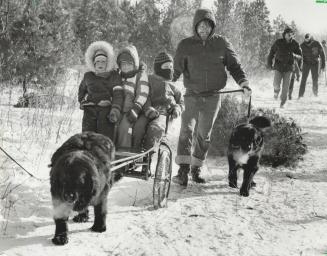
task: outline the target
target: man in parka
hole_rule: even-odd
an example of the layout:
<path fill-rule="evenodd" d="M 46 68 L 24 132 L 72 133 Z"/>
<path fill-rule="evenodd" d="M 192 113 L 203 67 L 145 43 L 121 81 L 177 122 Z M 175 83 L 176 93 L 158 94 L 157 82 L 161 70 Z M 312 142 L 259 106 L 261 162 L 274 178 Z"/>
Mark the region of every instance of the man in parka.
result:
<path fill-rule="evenodd" d="M 268 58 L 267 64 L 269 69 L 273 69 L 275 70 L 273 86 L 274 86 L 274 98 L 277 99 L 281 88 L 281 81 L 282 83 L 282 91 L 280 96 L 281 100 L 280 107 L 283 108 L 287 100 L 287 95 L 288 95 L 291 77 L 294 67 L 294 63 L 301 60 L 302 56 L 302 52 L 298 42 L 293 39 L 293 31 L 290 27 L 286 27 L 283 33 L 283 38 L 277 39 L 272 46 L 269 53 Z M 274 60 L 274 66 L 273 63 L 273 58 Z"/>
<path fill-rule="evenodd" d="M 195 14 L 193 22 L 193 31 L 194 35 L 181 41 L 178 45 L 174 61 L 174 77 L 173 81 L 176 81 L 182 73 L 185 90 L 185 110 L 182 114 L 182 119 L 178 145 L 177 154 L 175 161 L 180 167 L 177 175 L 173 177 L 173 182 L 177 183 L 183 186 L 187 186 L 188 180 L 188 173 L 191 171 L 193 181 L 199 183 L 205 183 L 205 180 L 200 175 L 201 169 L 206 158 L 210 143 L 210 138 L 213 126 L 220 108 L 221 101 L 220 96 L 217 92 L 225 87 L 227 78 L 226 67 L 234 79 L 244 90 L 248 97 L 251 92 L 244 72 L 230 43 L 222 36 L 215 34 L 215 29 L 216 23 L 213 13 L 207 9 L 198 9 Z"/>
<path fill-rule="evenodd" d="M 313 86 L 312 88 L 314 96 L 318 96 L 318 79 L 319 61 L 319 57 L 321 62 L 321 70 L 323 71 L 325 68 L 325 55 L 322 47 L 319 41 L 314 40 L 310 34 L 306 34 L 303 43 L 302 42 L 301 47 L 303 54 L 303 64 L 302 77 L 300 85 L 299 94 L 299 98 L 303 97 L 305 92 L 306 82 L 310 71 L 311 71 L 312 81 Z"/>
<path fill-rule="evenodd" d="M 326 65 L 327 51 L 326 40 L 322 40 L 321 42 L 323 49 L 325 57 L 325 63 Z M 324 70 L 320 70 L 322 74 L 322 76 L 324 76 L 326 87 L 327 85 L 327 80 L 326 73 L 326 69 Z"/>

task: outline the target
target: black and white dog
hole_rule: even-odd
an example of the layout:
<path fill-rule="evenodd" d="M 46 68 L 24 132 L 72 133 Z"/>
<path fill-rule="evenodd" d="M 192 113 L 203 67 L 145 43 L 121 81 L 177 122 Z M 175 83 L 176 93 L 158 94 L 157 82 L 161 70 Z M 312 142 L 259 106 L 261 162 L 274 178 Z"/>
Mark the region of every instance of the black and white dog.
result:
<path fill-rule="evenodd" d="M 245 197 L 249 196 L 249 189 L 257 184 L 253 181 L 253 177 L 258 170 L 260 157 L 262 152 L 264 143 L 263 134 L 263 130 L 271 126 L 271 123 L 269 119 L 263 116 L 257 116 L 250 120 L 248 124 L 241 124 L 235 127 L 232 132 L 229 144 L 228 151 L 229 173 L 229 186 L 237 189 L 237 171 L 240 167 L 244 170 L 243 178 L 243 182 L 240 191 L 240 195 Z"/>

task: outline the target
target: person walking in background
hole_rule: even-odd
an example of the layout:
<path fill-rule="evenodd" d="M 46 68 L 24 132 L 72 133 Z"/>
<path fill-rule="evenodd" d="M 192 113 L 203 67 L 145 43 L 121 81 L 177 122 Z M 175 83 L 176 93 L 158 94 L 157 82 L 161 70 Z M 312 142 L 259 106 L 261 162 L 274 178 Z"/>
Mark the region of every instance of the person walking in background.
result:
<path fill-rule="evenodd" d="M 325 63 L 326 64 L 326 61 L 327 55 L 326 57 L 327 51 L 326 40 L 322 40 L 322 45 L 325 57 Z M 327 85 L 327 79 L 326 72 L 326 67 L 325 69 L 325 71 L 324 69 L 321 73 L 323 74 L 325 81 L 326 87 Z M 325 65 L 325 67 L 327 66 Z"/>
<path fill-rule="evenodd" d="M 325 56 L 325 63 L 326 61 L 326 57 L 327 51 L 326 40 L 322 40 L 321 44 L 322 42 L 322 46 Z"/>
<path fill-rule="evenodd" d="M 181 117 L 181 126 L 178 143 L 177 154 L 175 161 L 180 167 L 177 175 L 172 178 L 173 182 L 187 187 L 188 181 L 188 173 L 191 171 L 193 181 L 197 183 L 204 183 L 205 179 L 200 176 L 201 170 L 207 155 L 210 143 L 211 132 L 219 110 L 220 109 L 221 99 L 217 92 L 226 86 L 227 76 L 225 68 L 229 71 L 236 82 L 243 88 L 247 96 L 251 95 L 251 90 L 248 85 L 249 84 L 245 74 L 230 43 L 224 37 L 215 34 L 216 21 L 212 12 L 208 9 L 198 9 L 195 14 L 193 22 L 193 31 L 194 35 L 179 42 L 174 60 L 174 82 L 183 74 L 183 80 L 186 90 L 184 98 L 185 109 Z"/>
<path fill-rule="evenodd" d="M 302 42 L 301 47 L 303 54 L 303 62 L 302 77 L 300 85 L 299 94 L 299 99 L 304 96 L 306 84 L 307 79 L 310 71 L 311 71 L 312 81 L 313 86 L 312 88 L 314 96 L 318 96 L 318 77 L 319 59 L 320 57 L 321 65 L 321 70 L 325 70 L 325 55 L 323 49 L 321 45 L 318 41 L 314 40 L 310 34 L 306 34 L 303 43 Z"/>
<path fill-rule="evenodd" d="M 289 91 L 289 93 L 288 97 L 290 101 L 292 98 L 292 94 L 294 87 L 295 77 L 298 82 L 300 78 L 300 72 L 302 68 L 302 59 L 299 59 L 294 61 L 293 69 L 290 82 Z"/>
<path fill-rule="evenodd" d="M 289 92 L 290 81 L 294 66 L 294 63 L 302 58 L 302 52 L 299 43 L 293 39 L 294 34 L 291 28 L 287 27 L 282 34 L 284 38 L 277 39 L 272 46 L 269 53 L 268 58 L 267 65 L 269 69 L 273 69 L 275 70 L 273 86 L 274 86 L 274 98 L 277 99 L 281 90 L 280 100 L 281 99 L 280 107 L 283 108 L 287 100 L 287 95 Z M 281 81 L 282 83 L 282 90 L 281 88 Z"/>

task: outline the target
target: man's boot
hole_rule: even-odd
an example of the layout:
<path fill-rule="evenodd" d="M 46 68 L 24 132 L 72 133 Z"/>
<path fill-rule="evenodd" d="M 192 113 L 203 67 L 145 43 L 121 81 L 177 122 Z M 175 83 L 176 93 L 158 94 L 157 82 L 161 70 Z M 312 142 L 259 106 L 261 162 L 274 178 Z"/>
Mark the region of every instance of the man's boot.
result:
<path fill-rule="evenodd" d="M 206 182 L 204 178 L 200 177 L 201 170 L 200 167 L 196 166 L 192 166 L 191 169 L 192 180 L 197 183 L 204 183 Z"/>
<path fill-rule="evenodd" d="M 190 170 L 190 165 L 186 164 L 180 164 L 180 167 L 178 171 L 178 174 L 172 178 L 172 180 L 173 182 L 186 187 L 188 182 L 188 174 Z"/>

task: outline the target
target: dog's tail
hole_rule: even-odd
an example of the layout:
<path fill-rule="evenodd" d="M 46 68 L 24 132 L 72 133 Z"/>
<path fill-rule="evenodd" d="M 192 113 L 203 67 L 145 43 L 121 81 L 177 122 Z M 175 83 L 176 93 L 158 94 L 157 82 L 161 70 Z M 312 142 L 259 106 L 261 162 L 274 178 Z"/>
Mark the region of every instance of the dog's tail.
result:
<path fill-rule="evenodd" d="M 271 122 L 267 117 L 263 116 L 257 116 L 255 117 L 248 122 L 250 123 L 256 127 L 260 129 L 262 129 L 266 128 L 271 127 Z"/>

